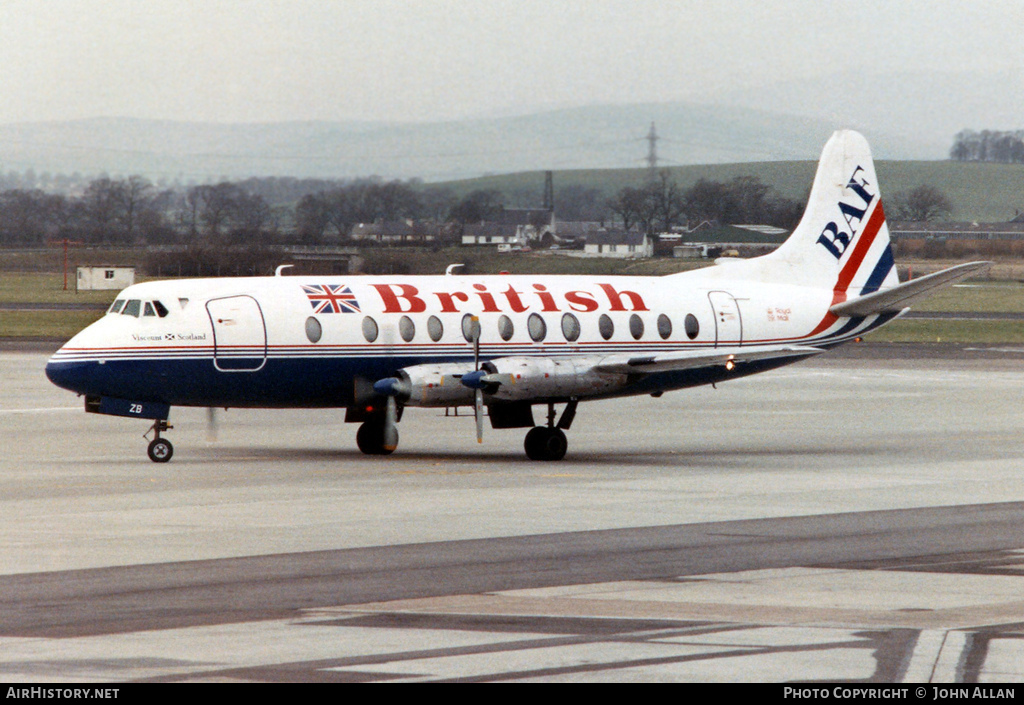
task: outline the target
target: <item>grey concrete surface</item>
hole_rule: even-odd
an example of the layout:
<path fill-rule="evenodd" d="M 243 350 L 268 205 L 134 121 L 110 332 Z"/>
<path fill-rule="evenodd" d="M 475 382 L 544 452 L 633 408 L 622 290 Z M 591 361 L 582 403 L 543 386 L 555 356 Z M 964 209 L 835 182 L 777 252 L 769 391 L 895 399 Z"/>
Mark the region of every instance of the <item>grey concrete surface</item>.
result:
<path fill-rule="evenodd" d="M 145 422 L 85 415 L 76 397 L 50 386 L 41 372 L 47 355 L 30 351 L 0 351 L 0 603 L 0 676 L 15 680 L 793 680 L 862 678 L 878 680 L 1019 680 L 1021 604 L 1024 494 L 1024 354 L 1016 350 L 864 347 L 709 389 L 580 405 L 565 462 L 533 463 L 523 457 L 521 431 L 486 431 L 484 446 L 476 445 L 472 418 L 447 418 L 435 411 L 407 410 L 398 453 L 385 459 L 361 456 L 340 411 L 230 411 L 218 414 L 217 441 L 208 440 L 205 410 L 173 410 L 175 458 L 164 466 L 145 458 Z"/>

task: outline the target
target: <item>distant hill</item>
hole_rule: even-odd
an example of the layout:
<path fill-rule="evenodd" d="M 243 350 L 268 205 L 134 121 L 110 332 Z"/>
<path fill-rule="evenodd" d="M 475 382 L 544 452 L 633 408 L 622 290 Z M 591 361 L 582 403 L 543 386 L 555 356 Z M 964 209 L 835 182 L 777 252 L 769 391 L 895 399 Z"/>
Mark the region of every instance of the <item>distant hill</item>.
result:
<path fill-rule="evenodd" d="M 703 93 L 684 101 L 614 106 L 600 105 L 533 112 L 519 116 L 480 118 L 428 123 L 411 114 L 405 122 L 294 122 L 263 124 L 220 124 L 145 120 L 111 117 L 72 121 L 0 125 L 0 171 L 127 175 L 139 173 L 155 179 L 187 182 L 254 176 L 419 178 L 437 181 L 523 171 L 617 169 L 642 166 L 648 149 L 644 138 L 653 120 L 662 139 L 656 144 L 662 166 L 816 159 L 824 142 L 835 129 L 852 128 L 865 133 L 878 160 L 938 160 L 947 158 L 955 134 L 963 128 L 1005 130 L 1024 129 L 1019 97 L 1024 93 L 1024 73 L 1017 71 L 965 71 L 958 74 L 894 69 L 886 74 L 866 73 L 853 68 L 845 73 Z"/>
<path fill-rule="evenodd" d="M 647 150 L 645 136 L 653 120 L 662 139 L 657 144 L 661 165 L 676 165 L 814 159 L 833 130 L 844 126 L 820 117 L 801 117 L 748 107 L 671 103 L 573 108 L 522 116 L 433 123 L 306 122 L 261 124 L 211 124 L 116 118 L 0 125 L 0 171 L 129 175 L 184 182 L 264 176 L 347 178 L 376 175 L 386 178 L 419 178 L 432 181 L 532 170 L 606 169 L 642 166 Z M 924 159 L 937 157 L 934 145 L 900 134 L 867 133 L 877 157 L 892 159 Z"/>
<path fill-rule="evenodd" d="M 967 163 L 948 161 L 907 161 L 877 160 L 876 165 L 883 201 L 891 201 L 895 194 L 926 184 L 935 186 L 950 198 L 954 209 L 948 219 L 964 221 L 1006 222 L 1024 211 L 1024 193 L 1020 186 L 1024 181 L 1024 165 L 1016 164 Z M 670 173 L 683 189 L 688 188 L 701 179 L 725 182 L 739 176 L 754 176 L 773 188 L 777 195 L 803 203 L 807 199 L 817 164 L 816 160 L 698 165 L 669 168 Z M 495 189 L 513 198 L 522 198 L 507 205 L 532 206 L 540 202 L 544 181 L 543 171 L 518 173 L 444 183 L 460 196 L 476 189 Z M 643 182 L 645 171 L 638 169 L 617 170 L 568 170 L 556 172 L 554 176 L 556 211 L 559 190 L 572 185 L 596 189 L 609 196 L 625 186 L 637 186 Z"/>

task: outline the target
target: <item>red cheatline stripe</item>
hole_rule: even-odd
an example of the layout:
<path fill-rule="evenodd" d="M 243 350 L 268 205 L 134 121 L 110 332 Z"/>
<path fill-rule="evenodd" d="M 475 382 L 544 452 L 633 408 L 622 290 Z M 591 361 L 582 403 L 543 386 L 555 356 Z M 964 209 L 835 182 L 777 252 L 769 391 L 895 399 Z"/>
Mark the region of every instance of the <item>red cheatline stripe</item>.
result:
<path fill-rule="evenodd" d="M 863 262 L 877 235 L 885 221 L 884 212 L 880 201 L 875 208 L 865 228 L 857 239 L 853 252 L 841 271 L 834 288 L 833 299 L 830 306 L 846 301 L 848 288 L 850 283 Z M 838 317 L 834 314 L 827 312 L 822 320 L 808 336 L 813 336 L 822 332 L 837 321 Z"/>
<path fill-rule="evenodd" d="M 879 202 L 861 235 L 858 239 L 853 253 L 841 271 L 835 288 L 837 292 L 843 292 L 845 301 L 845 294 L 851 281 L 860 267 L 866 255 L 885 220 L 882 204 Z"/>

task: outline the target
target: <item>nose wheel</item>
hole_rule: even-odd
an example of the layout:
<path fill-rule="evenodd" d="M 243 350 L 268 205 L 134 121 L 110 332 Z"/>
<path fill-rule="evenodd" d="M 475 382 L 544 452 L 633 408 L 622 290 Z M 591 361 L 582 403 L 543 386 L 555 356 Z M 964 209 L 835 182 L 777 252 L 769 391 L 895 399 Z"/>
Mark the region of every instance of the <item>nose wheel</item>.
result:
<path fill-rule="evenodd" d="M 161 432 L 165 432 L 173 427 L 168 424 L 166 420 L 156 420 L 151 428 L 154 434 L 154 438 L 148 445 L 147 453 L 151 461 L 158 463 L 166 463 L 173 457 L 173 446 L 170 441 L 160 436 Z"/>

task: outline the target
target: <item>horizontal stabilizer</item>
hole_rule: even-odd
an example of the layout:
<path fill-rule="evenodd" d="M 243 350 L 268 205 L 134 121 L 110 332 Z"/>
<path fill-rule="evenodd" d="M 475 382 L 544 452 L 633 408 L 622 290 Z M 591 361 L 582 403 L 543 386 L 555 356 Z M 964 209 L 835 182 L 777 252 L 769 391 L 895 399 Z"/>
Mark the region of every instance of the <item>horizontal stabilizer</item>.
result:
<path fill-rule="evenodd" d="M 836 304 L 829 309 L 831 313 L 843 317 L 859 317 L 888 312 L 898 312 L 915 300 L 933 293 L 938 288 L 955 283 L 973 275 L 984 272 L 991 266 L 992 262 L 973 262 L 956 266 L 879 291 Z"/>
<path fill-rule="evenodd" d="M 807 357 L 824 352 L 823 348 L 795 345 L 761 345 L 680 351 L 645 355 L 616 355 L 605 358 L 595 368 L 601 372 L 636 374 L 675 371 L 749 362 L 763 360 L 797 357 Z"/>

